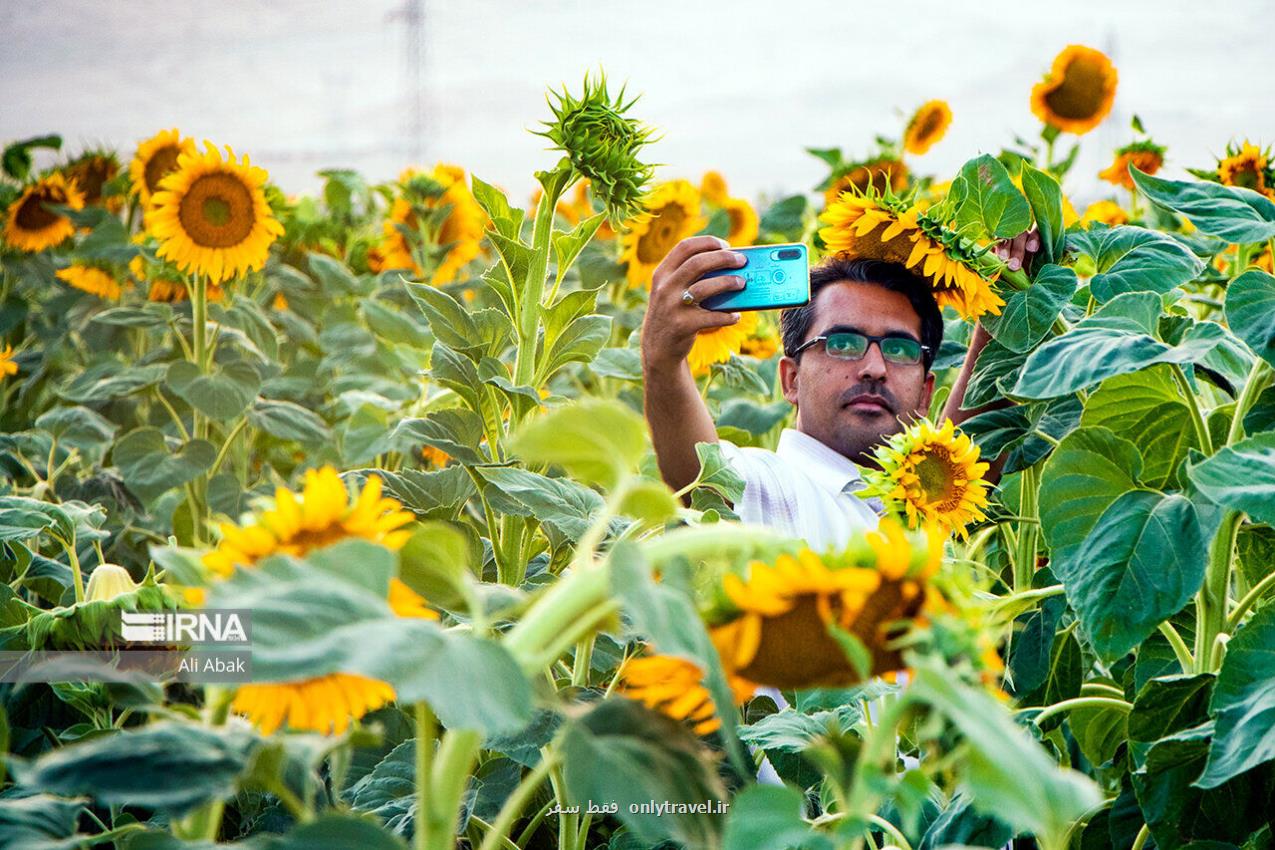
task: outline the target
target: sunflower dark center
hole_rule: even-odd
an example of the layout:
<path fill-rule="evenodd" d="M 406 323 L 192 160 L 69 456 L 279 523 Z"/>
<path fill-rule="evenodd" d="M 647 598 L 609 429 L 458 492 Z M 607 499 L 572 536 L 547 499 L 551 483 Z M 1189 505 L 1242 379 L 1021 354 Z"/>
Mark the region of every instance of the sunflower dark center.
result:
<path fill-rule="evenodd" d="M 925 140 L 938 131 L 942 117 L 940 109 L 930 109 L 922 117 L 916 132 L 917 139 L 921 140 Z"/>
<path fill-rule="evenodd" d="M 156 150 L 145 164 L 144 171 L 144 179 L 147 190 L 153 193 L 158 191 L 159 183 L 164 177 L 176 169 L 180 150 L 175 146 L 169 145 Z"/>
<path fill-rule="evenodd" d="M 226 248 L 241 244 L 251 233 L 256 220 L 253 199 L 247 186 L 235 176 L 224 173 L 212 173 L 197 178 L 182 197 L 178 215 L 183 228 L 189 237 L 199 247 Z"/>
<path fill-rule="evenodd" d="M 947 450 L 939 447 L 932 447 L 929 452 L 914 468 L 927 499 L 933 503 L 938 503 L 940 509 L 948 510 L 959 504 L 963 491 L 955 482 L 958 471 Z"/>
<path fill-rule="evenodd" d="M 71 170 L 77 186 L 83 194 L 86 203 L 93 203 L 101 198 L 103 185 L 115 175 L 116 170 L 112 162 L 104 157 L 94 157 L 79 164 Z"/>
<path fill-rule="evenodd" d="M 1261 187 L 1262 182 L 1262 176 L 1255 163 L 1251 161 L 1246 161 L 1233 173 L 1231 184 L 1237 186 L 1252 189 L 1257 189 Z"/>
<path fill-rule="evenodd" d="M 780 616 L 764 618 L 761 641 L 753 660 L 739 671 L 746 678 L 782 688 L 808 687 L 817 684 L 850 683 L 858 678 L 843 651 L 830 634 L 818 610 L 814 594 L 801 596 L 789 612 Z M 833 612 L 836 617 L 838 601 L 832 598 Z"/>
<path fill-rule="evenodd" d="M 43 230 L 59 221 L 60 216 L 44 208 L 44 203 L 60 204 L 65 202 L 65 197 L 59 190 L 43 189 L 31 194 L 21 205 L 15 215 L 15 221 L 21 229 L 29 231 Z"/>
<path fill-rule="evenodd" d="M 1106 73 L 1101 63 L 1078 57 L 1067 66 L 1061 84 L 1044 97 L 1052 113 L 1067 119 L 1088 119 L 1093 117 L 1102 106 L 1106 92 Z"/>
<path fill-rule="evenodd" d="M 648 231 L 640 238 L 637 251 L 638 258 L 642 263 L 652 264 L 660 262 L 672 248 L 682 230 L 686 217 L 685 212 L 680 205 L 672 204 L 658 210 L 650 223 Z"/>

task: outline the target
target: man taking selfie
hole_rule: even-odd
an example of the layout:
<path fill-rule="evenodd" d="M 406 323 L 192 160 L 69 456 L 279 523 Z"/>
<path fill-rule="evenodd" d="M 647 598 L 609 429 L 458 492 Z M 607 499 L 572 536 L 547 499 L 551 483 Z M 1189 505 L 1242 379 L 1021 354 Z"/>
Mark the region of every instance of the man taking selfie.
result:
<path fill-rule="evenodd" d="M 775 452 L 721 441 L 686 360 L 698 332 L 735 323 L 739 314 L 705 309 L 700 304 L 713 295 L 742 289 L 743 278 L 727 275 L 700 280 L 708 272 L 742 267 L 746 259 L 715 236 L 696 236 L 678 242 L 654 272 L 649 305 L 642 330 L 645 411 L 662 477 L 675 491 L 695 480 L 700 469 L 695 443 L 719 443 L 724 457 L 745 481 L 744 497 L 734 508 L 744 522 L 764 524 L 805 541 L 814 549 L 844 545 L 855 531 L 877 526 L 880 504 L 854 495 L 863 485 L 857 465 L 872 464 L 872 449 L 928 410 L 936 378 L 930 370 L 942 340 L 942 318 L 928 282 L 896 263 L 829 257 L 810 271 L 810 302 L 781 312 L 782 357 L 777 370 L 784 397 L 797 408 L 794 423 L 782 432 Z M 943 414 L 957 424 L 981 411 L 959 409 L 973 364 L 990 337 L 978 326 Z M 1000 247 L 1011 268 L 1021 267 L 1025 252 L 1036 249 L 1036 234 L 1025 234 Z"/>

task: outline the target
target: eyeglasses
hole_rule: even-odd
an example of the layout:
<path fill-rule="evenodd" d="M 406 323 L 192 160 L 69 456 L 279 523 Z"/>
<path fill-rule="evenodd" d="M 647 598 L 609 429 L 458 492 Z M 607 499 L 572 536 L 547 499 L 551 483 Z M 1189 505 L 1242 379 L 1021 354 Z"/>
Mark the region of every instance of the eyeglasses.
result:
<path fill-rule="evenodd" d="M 794 350 L 791 356 L 795 357 L 805 350 L 820 342 L 825 343 L 825 349 L 830 356 L 846 360 L 858 360 L 864 357 L 872 343 L 876 342 L 884 360 L 903 365 L 913 365 L 921 362 L 923 353 L 930 351 L 929 347 L 910 337 L 902 336 L 875 336 L 847 331 L 830 333 L 812 338 Z"/>

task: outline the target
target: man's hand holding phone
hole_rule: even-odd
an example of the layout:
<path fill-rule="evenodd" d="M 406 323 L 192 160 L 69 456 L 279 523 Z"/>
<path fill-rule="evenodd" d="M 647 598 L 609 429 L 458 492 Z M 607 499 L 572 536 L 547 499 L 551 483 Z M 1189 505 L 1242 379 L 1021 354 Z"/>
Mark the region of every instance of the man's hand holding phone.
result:
<path fill-rule="evenodd" d="M 699 332 L 737 323 L 740 313 L 713 311 L 700 306 L 705 299 L 718 294 L 741 290 L 746 286 L 742 277 L 729 274 L 701 280 L 708 272 L 741 268 L 747 263 L 744 255 L 732 250 L 726 241 L 712 236 L 697 236 L 682 240 L 668 254 L 654 272 L 648 306 L 642 329 L 642 353 L 644 370 L 666 372 L 682 368 Z"/>

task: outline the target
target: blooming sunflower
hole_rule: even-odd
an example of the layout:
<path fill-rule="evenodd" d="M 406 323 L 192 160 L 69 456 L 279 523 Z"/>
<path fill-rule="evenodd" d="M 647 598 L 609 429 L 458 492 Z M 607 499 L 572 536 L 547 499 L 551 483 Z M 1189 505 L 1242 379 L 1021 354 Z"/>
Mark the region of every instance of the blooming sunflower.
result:
<path fill-rule="evenodd" d="M 1145 173 L 1153 175 L 1163 166 L 1165 148 L 1150 141 L 1139 141 L 1115 150 L 1112 165 L 1098 173 L 1100 179 L 1133 191 L 1134 185 L 1129 169 L 1130 164 Z"/>
<path fill-rule="evenodd" d="M 1275 188 L 1272 184 L 1269 149 L 1264 150 L 1246 141 L 1240 147 L 1228 146 L 1227 156 L 1219 161 L 1217 170 L 1218 178 L 1224 185 L 1246 188 L 1259 192 L 1275 200 Z"/>
<path fill-rule="evenodd" d="M 757 237 L 759 232 L 760 219 L 755 209 L 747 200 L 740 198 L 725 198 L 721 204 L 721 208 L 728 214 L 730 226 L 726 239 L 731 246 L 748 246 L 753 244 Z"/>
<path fill-rule="evenodd" d="M 733 324 L 698 332 L 687 358 L 694 376 L 701 376 L 708 373 L 712 364 L 726 362 L 732 354 L 740 353 L 746 340 L 756 331 L 758 324 L 757 314 L 751 311 L 741 312 L 739 321 Z"/>
<path fill-rule="evenodd" d="M 119 281 L 107 271 L 100 268 L 77 263 L 56 272 L 56 277 L 77 289 L 107 300 L 120 300 L 121 288 Z"/>
<path fill-rule="evenodd" d="M 122 205 L 121 199 L 117 196 L 103 197 L 104 186 L 120 172 L 120 164 L 115 154 L 109 151 L 85 153 L 66 165 L 63 170 L 67 177 L 75 181 L 77 187 L 82 193 L 86 205 L 101 205 L 114 212 L 119 210 Z"/>
<path fill-rule="evenodd" d="M 920 274 L 929 280 L 939 306 L 951 306 L 964 318 L 975 319 L 987 312 L 999 315 L 1003 300 L 991 286 L 1000 274 L 993 262 L 969 240 L 950 230 L 915 206 L 911 206 L 889 193 L 878 195 L 871 191 L 867 194 L 844 193 L 824 211 L 820 218 L 827 226 L 818 231 L 830 252 L 841 252 L 857 258 L 884 260 L 919 269 Z"/>
<path fill-rule="evenodd" d="M 704 227 L 705 220 L 700 211 L 700 194 L 689 181 L 679 179 L 660 184 L 645 201 L 646 212 L 626 222 L 622 243 L 621 261 L 627 263 L 627 278 L 630 286 L 650 286 L 653 271 L 673 247 L 681 240 L 696 233 Z"/>
<path fill-rule="evenodd" d="M 700 190 L 703 199 L 711 204 L 722 205 L 729 196 L 727 183 L 723 175 L 719 171 L 711 170 L 705 173 L 701 179 Z"/>
<path fill-rule="evenodd" d="M 246 154 L 237 162 L 234 153 L 227 145 L 225 161 L 212 142 L 207 142 L 204 154 L 192 151 L 179 156 L 177 170 L 164 177 L 152 198 L 146 221 L 148 230 L 159 240 L 158 257 L 169 259 L 185 273 L 206 275 L 210 282 L 218 284 L 264 266 L 271 245 L 285 230 L 269 208 L 263 188 L 268 176 L 265 170 L 251 165 Z"/>
<path fill-rule="evenodd" d="M 1113 226 L 1126 224 L 1129 220 L 1129 215 L 1120 205 L 1113 201 L 1107 200 L 1100 200 L 1088 206 L 1080 220 L 1082 224 L 1087 227 L 1090 223 L 1098 222 Z"/>
<path fill-rule="evenodd" d="M 1069 45 L 1055 57 L 1051 70 L 1044 79 L 1033 87 L 1031 94 L 1031 107 L 1034 114 L 1045 123 L 1061 131 L 1082 135 L 1095 128 L 1110 113 L 1116 92 L 1118 77 L 1116 69 L 1107 56 L 1098 50 L 1080 45 Z"/>
<path fill-rule="evenodd" d="M 468 188 L 464 170 L 457 166 L 440 163 L 426 176 L 439 186 L 439 191 L 418 197 L 401 196 L 395 199 L 383 228 L 386 238 L 380 248 L 383 267 L 390 269 L 408 269 L 419 275 L 425 274 L 413 255 L 411 244 L 403 231 L 414 234 L 420 230 L 416 207 L 432 210 L 446 206 L 449 210 L 433 237 L 436 244 L 446 253 L 431 275 L 431 284 L 440 285 L 452 282 L 468 262 L 478 256 L 487 222 L 486 215 Z M 400 182 L 408 182 L 416 172 L 410 169 L 400 176 Z"/>
<path fill-rule="evenodd" d="M 864 193 L 870 189 L 879 193 L 887 191 L 900 192 L 907 186 L 910 170 L 901 160 L 891 157 L 878 157 L 871 160 L 849 166 L 834 176 L 825 191 L 825 206 L 831 206 L 846 191 Z"/>
<path fill-rule="evenodd" d="M 70 219 L 46 208 L 46 204 L 62 205 L 75 210 L 83 209 L 84 197 L 73 180 L 67 180 L 62 174 L 53 173 L 29 186 L 8 207 L 3 233 L 5 243 L 14 248 L 29 252 L 37 252 L 57 245 L 73 234 L 76 228 Z"/>
<path fill-rule="evenodd" d="M 952 120 L 952 114 L 949 106 L 944 100 L 931 100 L 920 107 L 910 119 L 904 133 L 903 146 L 907 152 L 917 155 L 924 154 L 935 144 L 943 138 Z"/>
<path fill-rule="evenodd" d="M 780 338 L 773 326 L 768 324 L 764 327 L 760 327 L 751 334 L 742 344 L 740 353 L 760 359 L 769 359 L 779 350 Z"/>
<path fill-rule="evenodd" d="M 187 153 L 194 154 L 197 147 L 192 139 L 183 139 L 176 128 L 161 131 L 151 138 L 141 142 L 129 167 L 132 192 L 138 195 L 144 209 L 148 206 L 153 195 L 158 191 L 162 179 L 177 169 L 180 156 Z"/>
<path fill-rule="evenodd" d="M 709 630 L 732 685 L 743 690 L 746 684 L 788 688 L 850 685 L 860 680 L 863 674 L 878 675 L 903 668 L 900 652 L 892 644 L 902 622 L 916 619 L 926 606 L 926 580 L 938 571 L 942 558 L 943 536 L 934 529 L 927 529 L 924 537 L 906 534 L 899 522 L 887 517 L 878 529 L 853 539 L 844 551 L 820 556 L 806 547 L 795 555 L 781 554 L 773 564 L 752 560 L 745 578 L 730 572 L 723 578 L 721 589 L 726 602 L 710 618 L 717 621 Z M 860 670 L 829 630 L 833 625 L 855 636 L 869 652 L 869 670 Z"/>
<path fill-rule="evenodd" d="M 721 721 L 704 681 L 704 670 L 692 661 L 676 656 L 654 654 L 628 659 L 617 674 L 619 679 L 618 693 L 639 701 L 651 709 L 677 720 L 690 722 L 695 733 L 699 735 L 707 735 L 721 728 Z M 736 703 L 743 703 L 751 694 L 752 688 L 743 685 L 736 677 L 732 682 Z"/>
<path fill-rule="evenodd" d="M 874 454 L 880 469 L 865 471 L 870 493 L 881 496 L 887 510 L 906 515 L 909 527 L 933 523 L 949 533 L 955 531 L 964 538 L 968 523 L 985 518 L 982 510 L 988 506 L 987 487 L 984 477 L 989 465 L 978 460 L 980 451 L 967 434 L 955 432 L 953 422 L 949 419 L 938 429 L 925 419 L 890 437 Z"/>
<path fill-rule="evenodd" d="M 17 374 L 18 370 L 18 366 L 14 360 L 14 350 L 12 345 L 7 345 L 2 349 L 0 349 L 0 379 L 6 378 Z"/>

